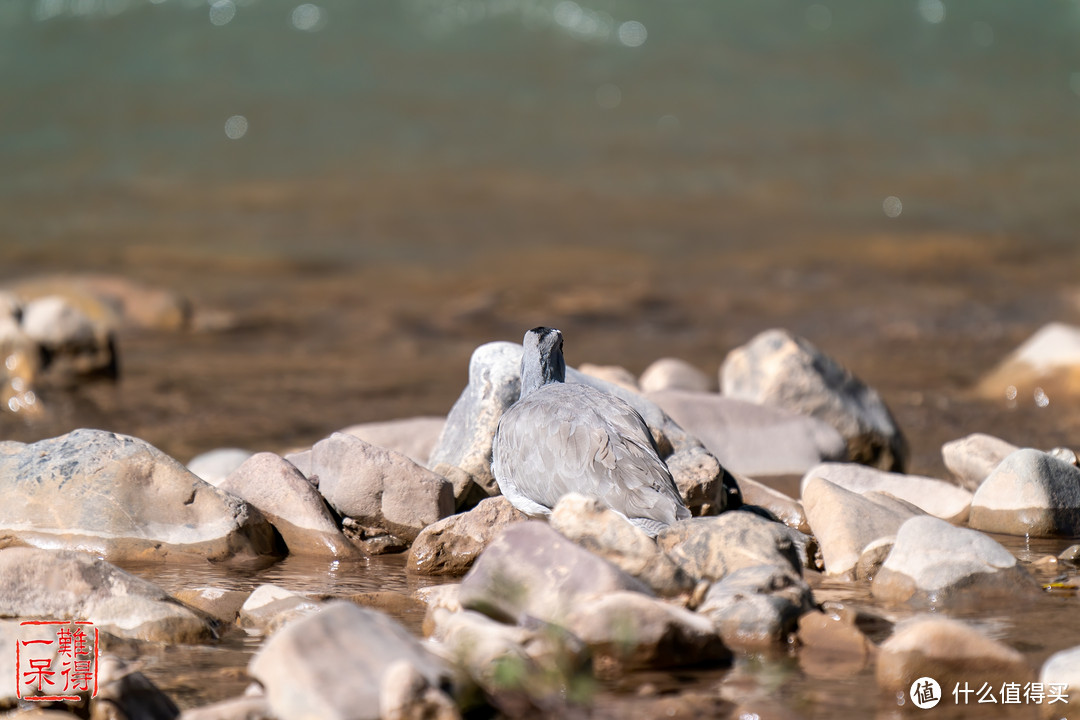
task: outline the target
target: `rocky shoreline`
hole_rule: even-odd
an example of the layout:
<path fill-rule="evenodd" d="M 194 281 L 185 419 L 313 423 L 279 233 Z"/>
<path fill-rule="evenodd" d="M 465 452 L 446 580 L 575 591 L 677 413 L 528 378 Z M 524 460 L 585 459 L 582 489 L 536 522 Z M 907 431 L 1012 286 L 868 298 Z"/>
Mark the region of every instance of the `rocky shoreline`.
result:
<path fill-rule="evenodd" d="M 20 716 L 240 718 L 374 718 L 603 715 L 618 706 L 596 702 L 601 684 L 680 669 L 734 672 L 756 657 L 778 657 L 872 672 L 883 712 L 902 712 L 914 681 L 931 676 L 940 684 L 941 704 L 964 710 L 953 689 L 980 681 L 1003 693 L 997 709 L 1009 717 L 1040 717 L 1061 707 L 1048 699 L 1080 687 L 1080 639 L 1063 630 L 1061 650 L 1039 665 L 980 625 L 978 617 L 1021 612 L 1051 592 L 1075 591 L 1076 551 L 1020 557 L 994 538 L 1006 535 L 1067 541 L 1080 533 L 1080 469 L 1071 450 L 1017 448 L 998 438 L 975 434 L 945 445 L 942 458 L 956 477 L 947 480 L 904 474 L 908 444 L 878 393 L 803 338 L 774 329 L 729 354 L 716 384 L 680 360 L 664 359 L 637 378 L 615 368 L 569 369 L 567 378 L 622 397 L 643 415 L 693 517 L 670 526 L 654 540 L 591 498 L 568 494 L 545 522 L 527 519 L 498 494 L 490 466 L 491 442 L 500 415 L 516 399 L 521 346 L 506 342 L 484 344 L 473 353 L 467 385 L 445 418 L 418 418 L 350 427 L 308 447 L 277 454 L 220 449 L 183 464 L 138 438 L 88 428 L 34 443 L 0 442 L 2 627 L 7 645 L 14 645 L 27 620 L 80 620 L 93 623 L 103 636 L 98 694 L 43 710 L 21 697 L 14 657 L 1 657 L 0 703 Z M 250 592 L 192 584 L 171 594 L 118 566 L 206 561 L 242 572 L 294 556 L 331 564 L 341 572 L 385 553 L 404 553 L 407 573 L 440 579 L 413 594 L 359 598 L 263 583 Z M 183 711 L 136 668 L 140 648 L 212 644 L 240 629 L 258 642 L 257 652 L 235 673 L 251 682 L 244 695 Z M 731 691 L 660 692 L 640 691 L 635 712 L 642 716 L 770 716 L 759 695 Z M 394 609 L 408 604 L 424 613 L 422 640 L 394 619 Z M 777 491 L 768 478 L 801 474 L 798 498 Z M 852 605 L 830 599 L 838 586 L 864 593 L 868 602 Z M 1027 701 L 1007 704 L 1015 686 L 1028 692 Z"/>

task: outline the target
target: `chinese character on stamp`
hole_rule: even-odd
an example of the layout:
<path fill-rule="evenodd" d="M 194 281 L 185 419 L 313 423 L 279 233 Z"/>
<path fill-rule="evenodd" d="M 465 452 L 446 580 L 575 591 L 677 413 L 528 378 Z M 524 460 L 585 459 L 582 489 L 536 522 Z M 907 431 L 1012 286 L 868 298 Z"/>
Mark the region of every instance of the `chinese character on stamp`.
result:
<path fill-rule="evenodd" d="M 20 633 L 16 643 L 17 698 L 28 701 L 76 701 L 81 698 L 77 693 L 89 693 L 91 698 L 97 695 L 97 674 L 99 651 L 97 628 L 89 621 L 34 621 L 20 622 Z"/>

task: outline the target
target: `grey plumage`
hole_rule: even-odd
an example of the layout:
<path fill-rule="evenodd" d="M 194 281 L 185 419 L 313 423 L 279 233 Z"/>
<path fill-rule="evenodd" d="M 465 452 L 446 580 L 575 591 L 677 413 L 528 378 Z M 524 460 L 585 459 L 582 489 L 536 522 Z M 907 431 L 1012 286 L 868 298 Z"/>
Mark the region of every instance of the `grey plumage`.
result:
<path fill-rule="evenodd" d="M 562 351 L 562 335 L 558 330 L 540 327 L 525 333 L 521 375 L 522 381 L 520 399 L 502 416 L 494 439 L 492 470 L 503 494 L 517 508 L 528 514 L 547 516 L 562 495 L 573 492 L 595 497 L 653 536 L 668 525 L 690 515 L 665 464 L 657 454 L 649 428 L 639 414 L 623 400 L 585 385 L 565 385 L 565 364 Z"/>

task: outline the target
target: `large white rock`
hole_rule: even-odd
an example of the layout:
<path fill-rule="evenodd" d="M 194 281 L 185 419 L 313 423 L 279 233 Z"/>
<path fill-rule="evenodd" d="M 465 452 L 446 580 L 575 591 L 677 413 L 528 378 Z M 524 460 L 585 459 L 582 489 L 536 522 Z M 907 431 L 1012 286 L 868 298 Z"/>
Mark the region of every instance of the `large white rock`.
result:
<path fill-rule="evenodd" d="M 979 487 L 972 500 L 969 522 L 971 527 L 990 532 L 1040 537 L 1073 536 L 1080 534 L 1080 469 L 1049 454 L 1032 449 L 1020 449 L 1006 457 Z"/>

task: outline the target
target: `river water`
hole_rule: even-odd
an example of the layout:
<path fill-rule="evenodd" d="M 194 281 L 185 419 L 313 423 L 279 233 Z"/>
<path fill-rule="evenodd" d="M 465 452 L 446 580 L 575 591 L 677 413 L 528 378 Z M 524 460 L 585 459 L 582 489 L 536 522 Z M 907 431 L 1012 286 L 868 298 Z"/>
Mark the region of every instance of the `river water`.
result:
<path fill-rule="evenodd" d="M 780 325 L 807 337 L 880 390 L 910 439 L 913 471 L 941 476 L 940 443 L 979 430 L 1037 448 L 1076 444 L 1080 415 L 1069 398 L 1051 395 L 1049 404 L 978 399 L 969 389 L 1000 358 L 1047 321 L 1080 322 L 1077 228 L 1080 224 L 1080 3 L 1073 1 L 797 0 L 406 0 L 297 2 L 274 0 L 4 0 L 0 10 L 0 284 L 48 273 L 113 273 L 183 293 L 203 316 L 229 318 L 212 331 L 120 333 L 121 380 L 43 396 L 48 413 L 38 421 L 0 414 L 0 438 L 35 440 L 86 425 L 139 435 L 182 460 L 215 446 L 280 450 L 302 446 L 351 423 L 447 411 L 464 383 L 469 352 L 480 342 L 520 338 L 525 328 L 545 323 L 563 329 L 569 363 L 620 364 L 638 373 L 656 358 L 674 354 L 714 374 L 727 351 L 767 328 Z M 1075 599 L 1047 598 L 1043 605 L 1001 618 L 1001 636 L 1029 644 L 1032 660 L 1080 641 L 1059 631 Z M 874 693 L 865 669 L 832 704 L 817 694 L 810 714 L 862 717 Z M 782 679 L 778 696 L 798 712 L 814 678 L 783 664 L 750 675 Z M 390 562 L 389 569 L 354 568 L 348 579 L 364 589 L 411 582 Z M 289 561 L 281 572 L 295 585 L 332 587 L 342 576 Z"/>

